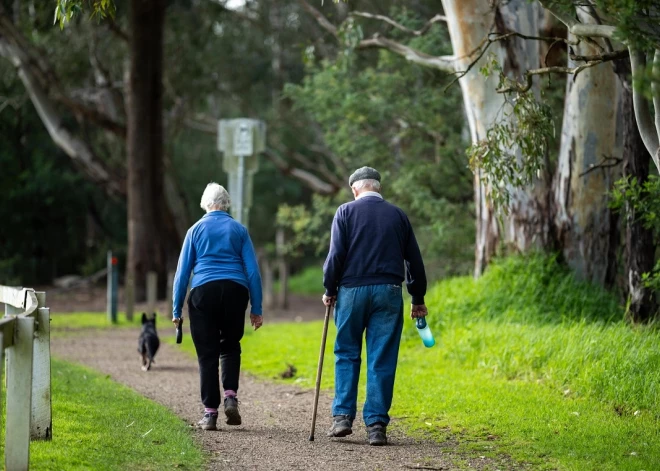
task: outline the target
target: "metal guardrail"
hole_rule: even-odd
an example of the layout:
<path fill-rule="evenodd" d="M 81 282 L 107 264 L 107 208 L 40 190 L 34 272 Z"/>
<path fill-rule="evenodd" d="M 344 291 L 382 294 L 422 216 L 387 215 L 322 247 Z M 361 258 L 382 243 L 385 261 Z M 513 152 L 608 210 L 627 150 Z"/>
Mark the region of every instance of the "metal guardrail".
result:
<path fill-rule="evenodd" d="M 50 329 L 50 310 L 46 305 L 46 293 L 27 288 L 8 287 L 0 285 L 0 303 L 5 303 L 5 317 L 0 320 L 0 379 L 4 363 L 3 358 L 6 351 L 6 411 L 5 436 L 5 470 L 10 471 L 27 471 L 29 467 L 29 445 L 31 439 L 51 439 L 52 430 L 51 382 Z M 0 381 L 0 411 L 2 404 L 2 381 Z"/>

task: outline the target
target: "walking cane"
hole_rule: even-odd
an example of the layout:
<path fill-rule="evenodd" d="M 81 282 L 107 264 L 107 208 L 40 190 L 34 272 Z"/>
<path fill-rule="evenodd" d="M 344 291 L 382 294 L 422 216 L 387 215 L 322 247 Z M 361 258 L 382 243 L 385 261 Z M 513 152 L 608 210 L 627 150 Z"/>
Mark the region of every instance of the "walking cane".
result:
<path fill-rule="evenodd" d="M 326 343 L 329 319 L 331 308 L 331 306 L 326 306 L 322 339 L 319 358 L 316 380 L 314 403 L 310 437 L 309 436 L 309 441 L 314 441 L 314 437 L 317 413 L 318 403 L 324 356 L 325 347 Z"/>

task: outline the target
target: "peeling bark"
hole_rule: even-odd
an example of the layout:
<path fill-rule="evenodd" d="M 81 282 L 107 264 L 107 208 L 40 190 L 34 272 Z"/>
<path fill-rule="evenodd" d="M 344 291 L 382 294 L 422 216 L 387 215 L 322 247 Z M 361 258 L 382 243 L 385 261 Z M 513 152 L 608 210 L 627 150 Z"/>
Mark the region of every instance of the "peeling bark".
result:
<path fill-rule="evenodd" d="M 488 189 L 482 183 L 482 173 L 475 174 L 475 203 L 477 212 L 475 262 L 475 276 L 479 276 L 501 243 L 515 251 L 526 252 L 534 248 L 546 248 L 551 245 L 550 206 L 547 198 L 549 179 L 544 174 L 532 188 L 511 189 L 511 207 L 508 215 L 503 215 L 501 228 L 498 222 L 496 212 L 487 198 Z M 447 19 L 457 70 L 466 70 L 475 58 L 474 53 L 481 44 L 488 31 L 502 33 L 513 31 L 529 35 L 538 35 L 540 13 L 537 5 L 523 0 L 513 0 L 499 4 L 493 9 L 491 2 L 484 0 L 442 0 Z M 496 92 L 498 77 L 485 77 L 478 71 L 488 57 L 486 53 L 460 81 L 472 143 L 485 139 L 487 131 L 497 120 L 503 119 L 502 109 L 505 105 L 505 96 Z M 540 61 L 538 43 L 511 38 L 491 45 L 490 52 L 495 54 L 507 75 L 520 79 L 526 70 L 539 67 Z"/>
<path fill-rule="evenodd" d="M 568 78 L 560 151 L 554 184 L 555 222 L 559 241 L 565 261 L 581 278 L 602 285 L 612 281 L 608 279 L 614 259 L 612 232 L 617 230 L 616 220 L 608 206 L 608 193 L 621 174 L 621 167 L 616 164 L 622 160 L 622 120 L 621 85 L 610 64 L 602 64 L 583 71 L 577 76 Z M 577 55 L 590 55 L 598 52 L 594 46 L 582 41 L 576 48 Z M 580 13 L 583 22 L 593 21 L 592 17 Z M 569 66 L 575 65 L 569 59 Z"/>

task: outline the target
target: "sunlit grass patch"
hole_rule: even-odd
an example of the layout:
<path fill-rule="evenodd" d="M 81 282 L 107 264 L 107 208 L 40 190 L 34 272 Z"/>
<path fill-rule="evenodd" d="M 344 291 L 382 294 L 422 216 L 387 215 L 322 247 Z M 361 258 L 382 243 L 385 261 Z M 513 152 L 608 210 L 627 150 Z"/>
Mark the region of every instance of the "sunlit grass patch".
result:
<path fill-rule="evenodd" d="M 430 313 L 429 322 L 439 343 L 431 349 L 424 349 L 411 320 L 406 318 L 392 411 L 395 426 L 403 426 L 409 431 L 442 440 L 458 440 L 460 450 L 487 456 L 506 454 L 537 469 L 594 470 L 660 470 L 660 332 L 652 327 L 633 328 L 623 321 L 623 311 L 614 298 L 602 290 L 577 281 L 550 258 L 532 257 L 507 260 L 492 267 L 482 279 L 457 278 L 441 282 L 430 290 L 427 301 Z M 267 325 L 257 332 L 247 331 L 243 344 L 243 368 L 261 377 L 313 388 L 323 322 Z M 322 388 L 333 390 L 333 347 L 335 328 L 330 326 Z M 282 380 L 279 375 L 291 363 L 298 371 L 292 379 Z M 360 401 L 364 396 L 364 373 L 360 384 Z M 184 342 L 184 348 L 192 350 L 192 344 Z"/>
<path fill-rule="evenodd" d="M 51 313 L 51 329 L 55 335 L 65 334 L 65 333 L 91 329 L 122 328 L 139 326 L 141 323 L 141 313 L 135 313 L 131 322 L 127 319 L 125 313 L 118 313 L 116 325 L 110 322 L 105 312 L 89 312 L 59 313 Z"/>
<path fill-rule="evenodd" d="M 54 359 L 52 363 L 52 392 L 53 426 L 51 441 L 33 441 L 30 448 L 30 470 L 124 470 L 201 469 L 205 460 L 202 451 L 194 443 L 188 426 L 168 409 L 141 396 L 129 389 L 92 370 Z"/>

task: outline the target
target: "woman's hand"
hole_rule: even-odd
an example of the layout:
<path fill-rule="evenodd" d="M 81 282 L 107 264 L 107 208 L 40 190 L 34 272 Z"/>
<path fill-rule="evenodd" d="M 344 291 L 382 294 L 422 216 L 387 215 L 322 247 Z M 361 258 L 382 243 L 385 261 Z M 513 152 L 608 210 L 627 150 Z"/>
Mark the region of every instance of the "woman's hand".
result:
<path fill-rule="evenodd" d="M 255 331 L 261 327 L 263 322 L 263 316 L 250 313 L 250 321 Z"/>

